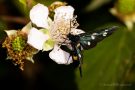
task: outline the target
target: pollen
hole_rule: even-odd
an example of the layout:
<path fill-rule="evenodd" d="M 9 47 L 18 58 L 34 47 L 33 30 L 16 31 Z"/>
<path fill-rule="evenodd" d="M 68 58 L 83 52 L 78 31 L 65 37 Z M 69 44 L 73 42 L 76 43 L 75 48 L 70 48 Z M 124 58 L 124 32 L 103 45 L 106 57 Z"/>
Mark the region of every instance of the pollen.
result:
<path fill-rule="evenodd" d="M 89 41 L 88 43 L 89 47 L 91 43 Z"/>
<path fill-rule="evenodd" d="M 70 32 L 72 28 L 77 28 L 79 25 L 76 20 L 76 17 L 75 17 L 72 19 L 66 19 L 61 17 L 61 19 L 55 20 L 52 25 L 50 31 L 51 36 L 53 40 L 59 43 L 62 43 L 66 40 L 67 36 Z"/>
<path fill-rule="evenodd" d="M 22 31 L 18 31 L 17 34 L 13 35 L 9 37 L 6 37 L 6 38 L 3 44 L 2 45 L 3 47 L 7 49 L 8 56 L 12 61 L 14 65 L 18 65 L 21 70 L 25 70 L 22 68 L 24 67 L 24 63 L 27 57 L 32 57 L 33 55 L 33 53 L 31 53 L 36 51 L 36 49 L 27 44 L 27 35 L 26 34 L 21 32 Z"/>

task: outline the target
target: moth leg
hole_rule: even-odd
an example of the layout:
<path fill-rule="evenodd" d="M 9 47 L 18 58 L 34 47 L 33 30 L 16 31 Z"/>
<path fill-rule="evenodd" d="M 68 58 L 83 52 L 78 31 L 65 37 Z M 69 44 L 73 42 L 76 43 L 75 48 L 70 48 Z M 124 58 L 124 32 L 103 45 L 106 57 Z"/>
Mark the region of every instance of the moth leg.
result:
<path fill-rule="evenodd" d="M 82 64 L 83 60 L 82 54 L 80 48 L 81 50 L 80 45 L 81 44 L 78 45 L 75 47 L 77 52 L 79 63 L 79 70 L 81 78 L 82 76 L 82 66 L 83 62 Z"/>

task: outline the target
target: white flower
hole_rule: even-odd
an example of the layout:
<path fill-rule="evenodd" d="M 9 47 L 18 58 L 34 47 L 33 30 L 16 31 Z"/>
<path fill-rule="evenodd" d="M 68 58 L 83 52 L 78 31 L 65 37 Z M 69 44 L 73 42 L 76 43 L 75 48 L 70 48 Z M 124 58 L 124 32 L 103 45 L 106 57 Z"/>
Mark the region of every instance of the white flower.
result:
<path fill-rule="evenodd" d="M 63 18 L 66 19 L 71 20 L 73 17 L 74 12 L 74 8 L 71 6 L 61 6 L 59 7 L 54 10 L 55 14 L 54 16 L 54 20 L 57 19 Z"/>
<path fill-rule="evenodd" d="M 5 31 L 7 34 L 8 35 L 5 40 L 3 44 L 2 45 L 3 47 L 7 49 L 7 57 L 8 55 L 7 59 L 13 60 L 12 61 L 15 65 L 19 65 L 19 67 L 22 71 L 23 70 L 24 62 L 24 60 L 28 60 L 32 62 L 33 64 L 34 62 L 33 58 L 32 60 L 34 54 L 35 54 L 39 51 L 29 45 L 27 42 L 27 35 L 29 34 L 31 27 L 32 29 L 31 23 L 28 23 L 25 27 L 20 30 L 5 30 Z"/>
<path fill-rule="evenodd" d="M 49 12 L 48 7 L 47 7 L 42 4 L 38 4 L 34 6 L 30 11 L 30 18 L 32 22 L 33 23 L 37 25 L 39 27 L 47 28 L 48 29 L 49 28 L 48 21 L 48 16 Z"/>
<path fill-rule="evenodd" d="M 32 23 L 36 24 L 37 27 L 40 27 L 44 29 L 39 29 L 39 30 L 35 28 L 33 28 L 31 29 L 29 34 L 28 37 L 28 43 L 35 48 L 39 50 L 47 51 L 52 49 L 54 45 L 53 44 L 53 40 L 50 38 L 49 31 L 52 21 L 48 16 L 49 12 L 48 7 L 43 5 L 44 4 L 38 4 L 34 6 L 30 11 L 30 18 Z"/>
<path fill-rule="evenodd" d="M 54 61 L 59 64 L 67 64 L 67 65 L 73 62 L 72 58 L 69 53 L 66 52 L 61 49 L 60 48 L 58 45 L 55 45 L 53 50 L 49 53 L 49 57 Z"/>
<path fill-rule="evenodd" d="M 63 42 L 63 45 L 65 40 L 66 40 L 68 34 L 71 33 L 74 35 L 78 35 L 79 34 L 84 33 L 84 31 L 79 29 L 76 29 L 78 25 L 77 20 L 76 22 L 76 17 L 74 17 L 74 8 L 71 6 L 62 6 L 58 7 L 53 11 L 55 12 L 54 16 L 54 20 L 52 22 L 51 20 L 48 16 L 48 8 L 45 6 L 41 4 L 38 4 L 34 6 L 30 12 L 30 16 L 32 23 L 36 24 L 38 28 L 39 27 L 40 27 L 44 28 L 42 30 L 40 29 L 32 28 L 29 33 L 28 38 L 28 43 L 34 47 L 39 50 L 47 51 L 52 49 L 52 50 L 49 54 L 50 58 L 54 61 L 59 64 L 69 64 L 73 62 L 72 58 L 69 53 L 61 49 L 60 47 L 62 44 Z M 68 44 L 67 47 L 71 48 L 70 44 L 69 46 Z"/>
<path fill-rule="evenodd" d="M 65 37 L 67 37 L 67 36 L 70 32 L 72 28 L 77 28 L 78 26 L 78 24 L 76 20 L 76 17 L 74 17 L 74 8 L 71 6 L 61 6 L 59 7 L 54 10 L 55 14 L 54 15 L 54 19 L 50 28 L 50 32 L 51 32 L 50 34 L 53 39 L 58 43 L 61 43 L 65 41 Z"/>

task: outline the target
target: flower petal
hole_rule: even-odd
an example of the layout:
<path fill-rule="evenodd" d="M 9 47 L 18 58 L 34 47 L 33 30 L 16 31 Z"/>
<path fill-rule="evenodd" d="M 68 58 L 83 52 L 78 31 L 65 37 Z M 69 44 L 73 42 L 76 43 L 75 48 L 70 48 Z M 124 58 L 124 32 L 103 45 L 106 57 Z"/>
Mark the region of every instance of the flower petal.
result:
<path fill-rule="evenodd" d="M 42 50 L 43 49 L 43 45 L 46 40 L 48 40 L 48 35 L 47 35 L 43 33 L 39 30 L 35 28 L 32 28 L 29 33 L 28 35 L 28 39 L 27 43 L 31 45 L 35 48 L 39 50 Z"/>
<path fill-rule="evenodd" d="M 76 35 L 81 34 L 86 32 L 80 29 L 78 29 L 72 28 L 70 32 L 71 33 L 74 35 Z"/>
<path fill-rule="evenodd" d="M 23 27 L 21 31 L 27 34 L 28 34 L 30 30 L 32 27 L 31 22 L 30 22 L 25 26 Z"/>
<path fill-rule="evenodd" d="M 68 19 L 72 19 L 73 17 L 74 12 L 74 8 L 71 6 L 61 6 L 57 8 L 56 8 L 54 12 L 55 12 L 54 19 L 54 20 L 57 19 L 62 19 L 60 18 Z"/>
<path fill-rule="evenodd" d="M 13 35 L 17 33 L 17 30 L 5 30 L 5 31 L 7 34 L 9 38 L 12 34 Z"/>
<path fill-rule="evenodd" d="M 55 45 L 53 50 L 49 53 L 49 57 L 54 61 L 59 64 L 67 64 L 67 65 L 73 62 L 72 58 L 69 53 L 66 52 L 61 49 L 60 48 L 58 45 Z"/>
<path fill-rule="evenodd" d="M 31 62 L 34 63 L 34 61 L 32 57 L 27 57 L 26 59 Z"/>
<path fill-rule="evenodd" d="M 48 19 L 47 17 L 48 27 L 47 29 L 51 28 L 49 26 L 51 26 L 53 21 L 52 20 L 49 16 Z"/>
<path fill-rule="evenodd" d="M 33 23 L 37 25 L 39 27 L 48 28 L 48 19 L 47 21 L 48 17 L 49 11 L 46 5 L 45 7 L 43 4 L 38 4 L 34 6 L 30 11 L 30 18 L 32 22 Z"/>

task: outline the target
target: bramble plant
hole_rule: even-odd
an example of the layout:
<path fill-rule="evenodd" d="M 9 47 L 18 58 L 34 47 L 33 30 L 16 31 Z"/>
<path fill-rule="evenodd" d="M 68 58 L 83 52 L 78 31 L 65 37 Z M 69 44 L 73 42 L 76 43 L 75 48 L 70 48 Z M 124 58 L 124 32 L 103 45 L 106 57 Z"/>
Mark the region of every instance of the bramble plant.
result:
<path fill-rule="evenodd" d="M 62 1 L 66 1 L 68 2 L 63 2 L 52 0 L 1 0 L 0 3 L 1 12 L 0 13 L 0 49 L 0 80 L 4 85 L 9 86 L 14 89 L 14 86 L 19 86 L 23 89 L 30 89 L 30 90 L 42 88 L 46 90 L 48 88 L 52 90 L 56 89 L 63 90 L 117 90 L 134 89 L 135 75 L 135 35 L 135 29 L 134 25 L 135 19 L 135 11 L 134 7 L 135 5 L 134 0 L 68 0 L 60 0 Z M 82 80 L 79 76 L 83 76 Z M 4 86 L 5 90 L 7 88 Z"/>
<path fill-rule="evenodd" d="M 92 48 L 96 46 L 96 44 L 105 38 L 111 35 L 116 28 L 117 27 L 105 28 L 98 32 L 93 32 L 95 33 L 88 34 L 82 30 L 77 28 L 79 25 L 76 20 L 77 16 L 75 15 L 74 14 L 74 8 L 71 6 L 61 2 L 54 2 L 48 7 L 44 5 L 39 3 L 32 7 L 30 11 L 30 19 L 31 21 L 20 31 L 13 30 L 7 31 L 8 36 L 4 43 L 3 42 L 3 47 L 7 48 L 8 52 L 8 57 L 13 60 L 13 63 L 20 65 L 20 69 L 23 70 L 24 62 L 25 59 L 34 62 L 32 58 L 34 54 L 39 53 L 37 52 L 41 50 L 43 51 L 47 51 L 51 50 L 50 54 L 49 52 L 49 57 L 54 61 L 59 64 L 65 64 L 67 65 L 74 62 L 74 61 L 78 61 L 79 62 L 79 66 L 81 77 L 82 75 L 81 71 L 82 59 L 83 59 L 82 54 L 82 50 L 84 50 Z M 70 50 L 68 51 L 67 51 L 60 47 L 65 46 Z M 54 12 L 54 15 L 51 14 L 51 17 L 49 17 L 50 12 Z"/>

